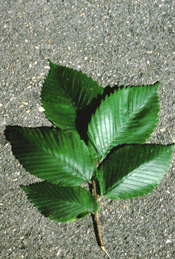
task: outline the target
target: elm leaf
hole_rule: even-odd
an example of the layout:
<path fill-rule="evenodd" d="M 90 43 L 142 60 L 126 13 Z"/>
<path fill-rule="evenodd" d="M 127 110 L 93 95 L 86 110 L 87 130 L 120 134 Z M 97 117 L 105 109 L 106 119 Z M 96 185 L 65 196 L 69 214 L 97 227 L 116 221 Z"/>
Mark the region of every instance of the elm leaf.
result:
<path fill-rule="evenodd" d="M 97 97 L 97 95 L 103 93 L 103 87 L 99 86 L 97 82 L 93 80 L 85 74 L 79 71 L 66 67 L 54 64 L 53 62 L 49 61 L 50 65 L 50 71 L 43 85 L 41 96 L 41 101 L 45 110 L 45 113 L 48 119 L 54 123 L 57 127 L 71 131 L 75 131 L 76 129 L 75 123 L 77 111 L 82 109 L 89 105 L 93 99 Z"/>
<path fill-rule="evenodd" d="M 99 182 L 101 195 L 103 195 L 111 199 L 127 199 L 144 195 L 152 191 L 156 187 L 167 172 L 171 161 L 172 153 L 175 147 L 175 145 L 166 146 L 162 145 L 145 144 L 143 145 L 129 145 L 121 147 L 112 153 L 107 156 L 107 157 L 99 167 L 99 169 L 96 174 L 96 176 Z"/>
<path fill-rule="evenodd" d="M 121 144 L 144 144 L 145 142 L 150 136 L 156 126 L 158 119 L 159 106 L 158 99 L 158 95 L 157 91 L 160 81 L 154 85 L 149 86 L 131 87 L 124 87 L 123 89 L 119 89 L 109 96 L 106 96 L 105 100 L 101 102 L 100 106 L 92 117 L 88 127 L 89 148 L 94 159 L 101 162 L 106 156 L 110 151 L 114 147 Z"/>
<path fill-rule="evenodd" d="M 46 217 L 57 222 L 67 222 L 72 221 L 76 219 L 83 218 L 90 213 L 95 213 L 98 209 L 98 204 L 92 194 L 86 190 L 79 186 L 73 187 L 61 186 L 53 184 L 46 182 L 37 183 L 31 184 L 27 186 L 22 185 L 21 188 L 27 193 L 28 197 L 34 206 Z"/>
<path fill-rule="evenodd" d="M 28 171 L 32 174 L 40 178 L 48 181 L 54 183 L 62 185 L 68 185 L 75 186 L 91 180 L 92 175 L 95 169 L 95 164 L 91 158 L 88 148 L 84 142 L 84 141 L 80 139 L 79 135 L 71 132 L 67 132 L 56 128 L 43 127 L 37 128 L 25 128 L 16 126 L 12 127 L 8 126 L 6 130 L 6 135 L 12 146 L 12 150 L 15 156 Z"/>

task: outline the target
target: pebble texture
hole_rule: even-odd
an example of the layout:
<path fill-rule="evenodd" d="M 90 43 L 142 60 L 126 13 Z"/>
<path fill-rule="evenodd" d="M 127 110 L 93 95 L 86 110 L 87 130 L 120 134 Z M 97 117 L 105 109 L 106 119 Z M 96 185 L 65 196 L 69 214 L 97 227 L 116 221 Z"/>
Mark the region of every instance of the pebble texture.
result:
<path fill-rule="evenodd" d="M 50 0 L 8 0 L 1 3 L 1 41 L 0 120 L 0 179 L 0 211 L 0 258 L 18 259 L 23 258 L 27 259 L 68 258 L 74 259 L 107 258 L 97 245 L 94 232 L 91 216 L 66 224 L 56 223 L 45 218 L 30 204 L 24 192 L 18 185 L 23 184 L 28 184 L 38 180 L 22 167 L 12 154 L 10 144 L 5 141 L 3 134 L 6 125 L 17 125 L 29 127 L 35 127 L 45 125 L 51 125 L 44 114 L 40 100 L 41 87 L 44 79 L 48 72 L 48 58 L 54 62 L 82 71 L 95 80 L 102 86 L 127 85 L 148 85 L 160 80 L 161 84 L 159 88 L 160 106 L 160 119 L 154 132 L 148 142 L 162 144 L 175 143 L 175 18 L 175 1 L 161 0 L 138 1 L 100 0 L 87 1 L 67 0 L 58 1 Z M 112 258 L 129 259 L 154 259 L 175 258 L 175 154 L 173 157 L 169 172 L 152 193 L 140 198 L 122 201 L 112 201 L 104 198 L 100 202 L 100 218 L 102 235 L 105 246 Z"/>

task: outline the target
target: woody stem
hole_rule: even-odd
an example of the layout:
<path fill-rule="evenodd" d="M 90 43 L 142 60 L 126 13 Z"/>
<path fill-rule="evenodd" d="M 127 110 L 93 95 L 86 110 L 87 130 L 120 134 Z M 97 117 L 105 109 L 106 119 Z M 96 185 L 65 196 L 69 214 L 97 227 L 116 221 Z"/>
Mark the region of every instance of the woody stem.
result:
<path fill-rule="evenodd" d="M 101 235 L 99 220 L 98 212 L 99 211 L 95 212 L 94 216 L 95 226 L 96 224 L 97 240 L 99 245 L 101 249 L 105 252 L 109 259 L 111 259 L 110 255 L 109 255 L 104 246 Z M 98 202 L 98 197 L 96 189 L 96 184 L 94 180 L 92 182 L 92 192 L 94 196 L 96 201 Z"/>
<path fill-rule="evenodd" d="M 99 245 L 102 249 L 102 246 L 104 246 L 101 235 L 99 220 L 98 211 L 96 213 L 95 211 L 94 218 L 96 225 L 97 235 L 98 239 Z M 96 201 L 98 202 L 98 198 L 96 190 L 96 184 L 94 180 L 92 182 L 92 191 Z"/>

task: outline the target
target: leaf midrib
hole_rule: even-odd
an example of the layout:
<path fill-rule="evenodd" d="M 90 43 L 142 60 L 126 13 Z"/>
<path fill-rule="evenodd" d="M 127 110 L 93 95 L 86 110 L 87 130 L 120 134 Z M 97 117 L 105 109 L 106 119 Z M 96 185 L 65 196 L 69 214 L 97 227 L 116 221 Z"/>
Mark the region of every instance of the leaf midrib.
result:
<path fill-rule="evenodd" d="M 61 79 L 58 74 L 58 79 L 60 82 L 60 83 L 68 96 L 69 96 L 72 102 L 76 112 L 78 108 L 76 106 L 74 101 L 73 100 L 73 96 L 72 98 L 65 86 L 63 82 L 63 80 L 61 80 Z M 74 76 L 73 77 L 74 79 Z M 67 79 L 67 78 L 66 77 L 66 79 Z M 70 79 L 69 78 L 69 80 L 70 80 Z M 69 81 L 69 83 L 70 83 L 70 82 Z"/>
<path fill-rule="evenodd" d="M 74 205 L 79 208 L 84 209 L 85 211 L 92 212 L 90 211 L 86 208 L 84 207 L 79 206 L 81 205 L 77 205 L 77 203 L 66 200 L 67 201 L 63 200 L 62 202 L 64 206 L 65 203 L 69 205 Z M 42 195 L 43 194 L 38 194 L 37 192 L 33 192 L 37 195 L 39 195 L 36 197 L 40 196 L 42 199 L 43 197 L 51 199 L 51 200 L 56 202 L 60 199 L 53 197 L 51 197 L 46 194 Z"/>
<path fill-rule="evenodd" d="M 137 172 L 138 170 L 139 169 L 140 169 L 145 165 L 149 163 L 151 161 L 144 163 L 143 165 L 135 169 L 131 172 L 125 176 L 123 176 L 121 180 L 118 180 L 117 183 L 110 188 L 109 187 L 108 191 L 107 191 L 102 195 L 104 195 L 111 191 L 117 187 L 124 182 L 124 180 L 130 177 L 131 175 L 132 177 L 132 174 Z"/>
<path fill-rule="evenodd" d="M 61 162 L 62 164 L 67 166 L 73 170 L 74 171 L 78 173 L 78 175 L 80 175 L 85 181 L 89 181 L 89 180 L 85 178 L 82 174 L 73 168 L 68 164 L 67 164 L 59 159 L 57 159 L 59 158 L 55 156 L 54 153 L 50 153 L 45 150 L 44 150 L 39 146 L 36 144 L 34 144 L 32 143 L 33 146 L 39 148 L 37 149 L 43 150 L 41 151 L 53 157 L 57 160 Z M 30 145 L 31 145 L 29 141 L 28 141 Z"/>
<path fill-rule="evenodd" d="M 151 95 L 146 99 L 145 100 L 140 106 L 137 110 L 134 111 L 134 112 L 128 119 L 121 128 L 120 130 L 115 136 L 108 146 L 106 151 L 103 157 L 100 162 L 101 163 L 109 152 L 111 150 L 110 147 L 112 144 L 116 139 L 121 132 L 122 130 L 128 122 L 137 112 L 141 107 L 142 105 L 143 107 L 143 104 L 147 103 L 151 96 Z M 122 142 L 121 144 L 123 144 Z"/>

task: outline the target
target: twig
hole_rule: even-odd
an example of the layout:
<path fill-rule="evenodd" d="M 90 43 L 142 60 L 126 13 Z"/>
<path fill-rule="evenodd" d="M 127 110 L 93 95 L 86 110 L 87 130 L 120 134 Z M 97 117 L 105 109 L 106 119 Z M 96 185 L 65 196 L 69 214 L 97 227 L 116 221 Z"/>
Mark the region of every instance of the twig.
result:
<path fill-rule="evenodd" d="M 97 235 L 99 245 L 101 249 L 105 252 L 108 257 L 108 258 L 112 259 L 106 250 L 103 243 L 101 235 L 99 220 L 98 211 L 94 214 L 94 220 L 96 225 Z M 92 182 L 92 191 L 96 201 L 98 202 L 98 196 L 96 190 L 96 184 L 94 180 Z"/>

